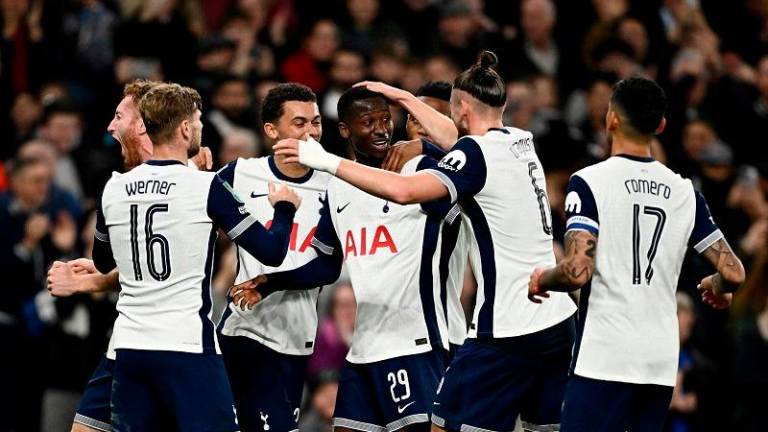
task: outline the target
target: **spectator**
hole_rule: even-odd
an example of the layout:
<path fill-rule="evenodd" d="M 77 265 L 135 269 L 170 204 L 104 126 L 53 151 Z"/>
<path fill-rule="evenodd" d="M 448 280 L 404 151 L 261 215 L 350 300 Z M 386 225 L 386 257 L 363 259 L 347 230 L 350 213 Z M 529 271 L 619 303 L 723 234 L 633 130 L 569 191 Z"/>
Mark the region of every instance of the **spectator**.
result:
<path fill-rule="evenodd" d="M 281 67 L 282 74 L 287 81 L 302 83 L 311 88 L 314 92 L 319 93 L 325 90 L 328 84 L 325 73 L 331 59 L 339 44 L 338 30 L 336 24 L 329 20 L 320 20 L 313 25 L 310 33 L 304 40 L 302 50 L 288 57 L 283 63 Z"/>
<path fill-rule="evenodd" d="M 56 164 L 54 182 L 57 186 L 69 192 L 77 198 L 82 199 L 84 195 L 80 165 L 78 158 L 79 154 L 78 149 L 81 143 L 83 128 L 81 113 L 70 102 L 60 101 L 46 107 L 40 131 L 40 137 L 51 144 L 56 151 Z"/>
<path fill-rule="evenodd" d="M 323 370 L 332 370 L 339 371 L 343 365 L 351 340 L 355 324 L 355 317 L 356 305 L 353 291 L 351 285 L 345 283 L 337 286 L 334 292 L 329 316 L 322 318 L 319 325 L 314 352 L 308 363 L 308 377 L 317 377 Z"/>
<path fill-rule="evenodd" d="M 331 432 L 333 429 L 332 424 L 332 420 L 338 388 L 338 372 L 330 370 L 322 371 L 311 383 L 310 388 L 310 405 L 308 411 L 300 417 L 299 430 L 306 432 Z"/>
<path fill-rule="evenodd" d="M 211 109 L 204 118 L 203 141 L 211 150 L 214 154 L 218 154 L 221 149 L 222 143 L 228 135 L 238 128 L 249 130 L 255 134 L 256 121 L 257 117 L 252 102 L 249 86 L 244 79 L 233 76 L 225 76 L 219 80 L 214 89 L 211 99 Z"/>
<path fill-rule="evenodd" d="M 225 136 L 220 150 L 218 154 L 218 165 L 223 166 L 230 162 L 240 158 L 251 158 L 256 157 L 263 152 L 260 146 L 256 134 L 249 130 L 237 128 L 231 131 Z"/>

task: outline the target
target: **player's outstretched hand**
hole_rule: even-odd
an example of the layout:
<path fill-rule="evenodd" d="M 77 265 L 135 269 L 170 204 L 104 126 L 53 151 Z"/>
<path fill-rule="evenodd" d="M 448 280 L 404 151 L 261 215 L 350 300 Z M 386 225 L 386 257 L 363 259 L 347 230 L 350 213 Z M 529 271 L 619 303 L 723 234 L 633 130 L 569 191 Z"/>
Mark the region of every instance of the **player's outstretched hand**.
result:
<path fill-rule="evenodd" d="M 240 308 L 242 310 L 250 310 L 262 299 L 262 295 L 258 290 L 258 286 L 267 282 L 267 275 L 260 275 L 255 278 L 231 287 L 228 293 L 236 307 Z"/>
<path fill-rule="evenodd" d="M 281 156 L 285 157 L 284 162 L 289 163 L 299 163 L 307 167 L 335 174 L 341 161 L 341 158 L 333 154 L 326 152 L 320 143 L 311 138 L 304 141 L 289 138 L 278 141 L 273 148 L 275 155 Z"/>
<path fill-rule="evenodd" d="M 416 140 L 406 141 L 400 141 L 390 148 L 382 164 L 382 169 L 399 173 L 407 162 L 422 153 L 422 145 L 421 140 L 417 139 Z"/>
<path fill-rule="evenodd" d="M 72 267 L 66 263 L 59 261 L 55 261 L 49 270 L 47 276 L 47 287 L 50 294 L 55 297 L 68 297 L 78 292 L 77 289 L 76 274 Z"/>
<path fill-rule="evenodd" d="M 353 85 L 356 87 L 364 87 L 371 91 L 382 94 L 385 97 L 393 101 L 399 101 L 405 98 L 409 95 L 409 92 L 392 86 L 382 82 L 374 81 L 363 81 Z"/>
<path fill-rule="evenodd" d="M 213 167 L 213 159 L 211 150 L 207 147 L 200 147 L 199 152 L 194 157 L 190 159 L 197 169 L 202 171 L 209 170 Z"/>
<path fill-rule="evenodd" d="M 277 185 L 271 182 L 268 185 L 269 192 L 268 197 L 269 202 L 274 207 L 276 203 L 283 201 L 290 202 L 297 210 L 299 207 L 302 199 L 296 194 L 294 190 L 287 186 L 281 184 Z"/>
<path fill-rule="evenodd" d="M 702 301 L 715 309 L 726 309 L 731 305 L 733 296 L 731 293 L 720 292 L 713 282 L 714 275 L 710 275 L 702 279 L 700 283 L 697 287 L 700 290 Z"/>
<path fill-rule="evenodd" d="M 541 276 L 545 269 L 543 268 L 536 268 L 530 276 L 528 294 L 528 299 L 532 302 L 539 304 L 543 301 L 541 298 L 549 298 L 550 296 L 547 292 L 540 287 L 539 281 Z"/>

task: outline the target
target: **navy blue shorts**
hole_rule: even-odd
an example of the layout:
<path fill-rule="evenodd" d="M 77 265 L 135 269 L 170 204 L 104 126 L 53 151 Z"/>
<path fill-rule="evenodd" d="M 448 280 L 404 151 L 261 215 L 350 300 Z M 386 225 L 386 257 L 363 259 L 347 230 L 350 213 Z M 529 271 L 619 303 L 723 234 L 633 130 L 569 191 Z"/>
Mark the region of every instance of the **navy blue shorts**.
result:
<path fill-rule="evenodd" d="M 216 354 L 201 354 L 176 352 L 118 349 L 113 378 L 112 397 L 112 429 L 117 432 L 181 430 L 187 432 L 228 432 L 239 431 L 232 396 L 221 356 Z M 170 430 L 167 425 L 172 423 Z"/>
<path fill-rule="evenodd" d="M 243 432 L 259 431 L 284 432 L 297 431 L 308 356 L 290 355 L 279 353 L 250 338 L 239 336 L 230 337 L 219 334 L 219 341 L 238 413 L 238 420 Z"/>
<path fill-rule="evenodd" d="M 644 432 L 658 432 L 662 430 L 668 411 L 674 387 L 656 385 L 636 384 L 597 380 L 574 375 L 567 385 L 562 420 L 561 432 L 613 432 L 617 431 Z"/>
<path fill-rule="evenodd" d="M 441 350 L 435 350 L 427 353 L 404 356 L 365 364 L 353 364 L 346 361 L 341 373 L 333 421 L 333 426 L 368 432 L 384 432 L 398 430 L 415 423 L 428 423 L 435 392 L 444 369 L 445 353 Z"/>
<path fill-rule="evenodd" d="M 538 333 L 511 338 L 497 339 L 467 339 L 456 355 L 445 374 L 433 406 L 432 422 L 446 429 L 456 431 L 507 431 L 514 430 L 516 420 L 519 414 L 526 430 L 540 431 L 555 430 L 559 424 L 563 398 L 568 376 L 572 345 L 575 331 L 572 318 Z"/>
<path fill-rule="evenodd" d="M 76 412 L 74 422 L 88 426 L 95 429 L 108 432 L 112 430 L 111 425 L 111 410 L 110 406 L 114 361 L 109 359 L 104 355 L 101 359 L 89 381 L 85 389 Z"/>

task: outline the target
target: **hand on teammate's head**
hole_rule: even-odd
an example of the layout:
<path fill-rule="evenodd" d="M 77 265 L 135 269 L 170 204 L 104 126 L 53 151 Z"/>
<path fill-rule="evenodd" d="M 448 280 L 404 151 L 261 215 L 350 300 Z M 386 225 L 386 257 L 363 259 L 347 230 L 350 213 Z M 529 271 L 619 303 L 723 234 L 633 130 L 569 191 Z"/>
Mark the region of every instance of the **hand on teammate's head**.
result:
<path fill-rule="evenodd" d="M 268 198 L 271 205 L 274 206 L 279 202 L 284 201 L 291 203 L 297 210 L 299 207 L 301 202 L 301 198 L 297 195 L 295 191 L 287 186 L 280 184 L 276 185 L 270 182 L 269 185 L 269 191 Z"/>

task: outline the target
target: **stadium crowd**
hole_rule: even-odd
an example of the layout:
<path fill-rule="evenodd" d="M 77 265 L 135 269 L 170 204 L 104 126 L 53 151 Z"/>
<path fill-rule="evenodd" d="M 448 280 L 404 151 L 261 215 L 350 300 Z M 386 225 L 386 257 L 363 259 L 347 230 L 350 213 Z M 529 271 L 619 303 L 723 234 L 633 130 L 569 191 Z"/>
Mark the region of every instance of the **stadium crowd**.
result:
<path fill-rule="evenodd" d="M 710 270 L 703 259 L 690 253 L 677 288 L 681 346 L 678 381 L 670 409 L 668 431 L 768 430 L 763 410 L 768 403 L 768 135 L 768 1 L 666 0 L 521 0 L 327 0 L 0 0 L 2 35 L 0 50 L 0 301 L 0 384 L 0 431 L 62 430 L 69 424 L 82 389 L 106 345 L 115 313 L 116 294 L 52 298 L 45 289 L 46 271 L 54 260 L 89 256 L 92 245 L 95 201 L 111 172 L 122 168 L 120 145 L 105 131 L 125 84 L 137 78 L 178 82 L 196 88 L 204 98 L 203 145 L 211 149 L 216 169 L 237 158 L 269 155 L 272 143 L 264 135 L 259 117 L 260 100 L 280 81 L 305 83 L 317 94 L 323 122 L 323 146 L 342 156 L 349 152 L 338 131 L 336 105 L 343 90 L 364 79 L 381 81 L 414 92 L 427 81 L 450 81 L 475 60 L 480 49 L 492 49 L 500 56 L 499 73 L 508 82 L 505 124 L 533 131 L 537 151 L 545 168 L 556 239 L 562 241 L 564 229 L 564 192 L 570 173 L 610 155 L 603 123 L 614 81 L 639 74 L 657 80 L 668 94 L 667 128 L 654 145 L 654 157 L 691 179 L 710 205 L 713 216 L 748 269 L 747 281 L 726 312 L 700 306 L 696 285 Z M 354 324 L 355 299 L 348 284 L 340 283 L 322 294 L 317 345 L 309 364 L 301 431 L 327 431 L 333 410 L 337 378 Z M 214 285 L 222 298 L 234 279 L 235 257 L 229 244 L 222 240 Z M 393 106 L 397 116 L 394 141 L 405 138 L 405 114 Z M 468 277 L 465 288 L 465 310 L 471 310 L 474 282 Z"/>

